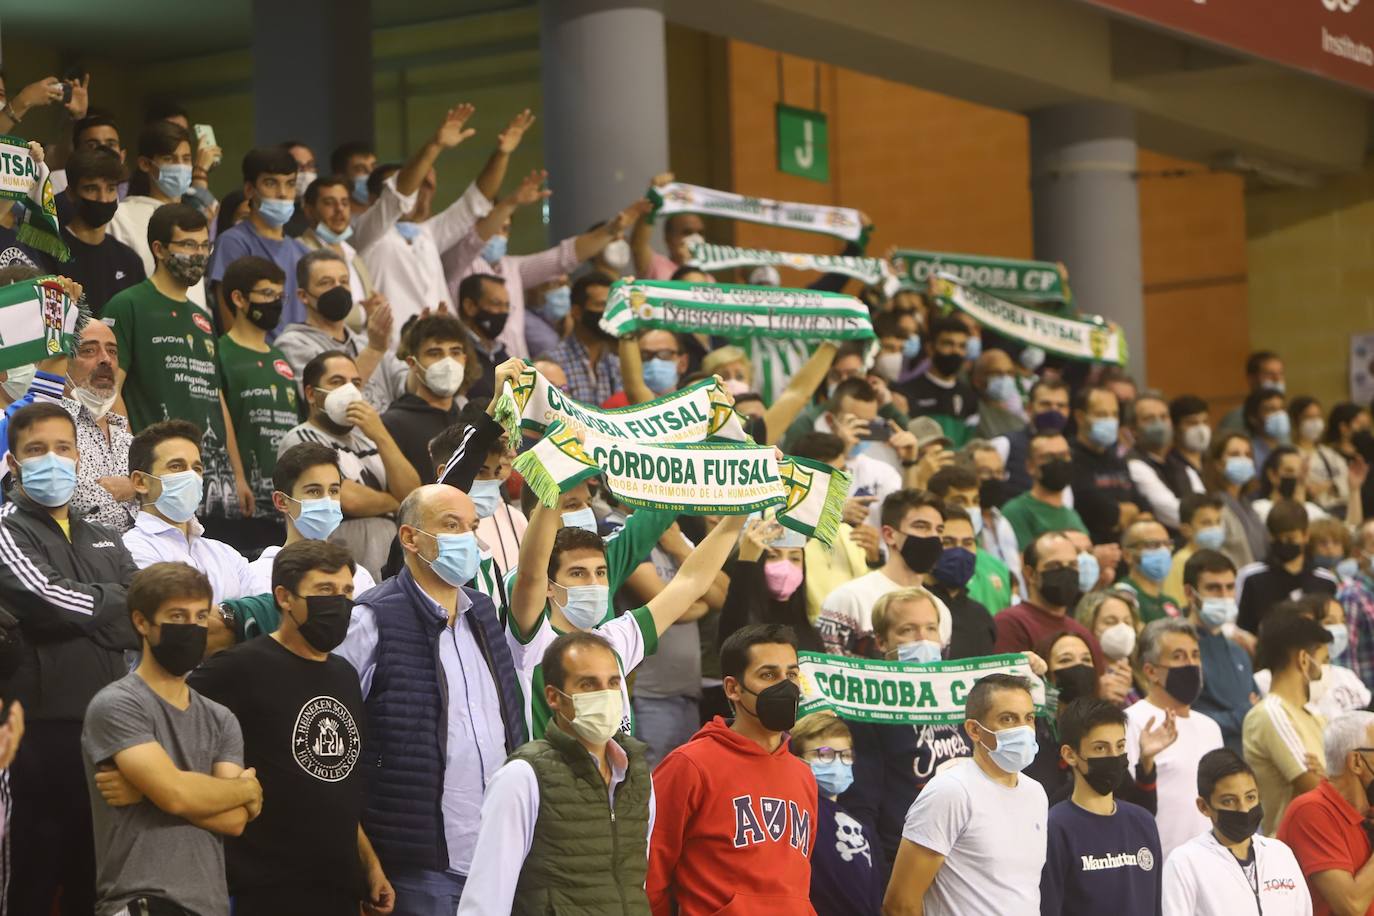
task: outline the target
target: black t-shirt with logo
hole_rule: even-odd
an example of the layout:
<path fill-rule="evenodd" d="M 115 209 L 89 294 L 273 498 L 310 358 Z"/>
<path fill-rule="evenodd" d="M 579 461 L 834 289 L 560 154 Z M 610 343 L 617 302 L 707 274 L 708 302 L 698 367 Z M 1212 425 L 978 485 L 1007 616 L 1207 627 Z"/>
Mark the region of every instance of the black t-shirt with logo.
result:
<path fill-rule="evenodd" d="M 61 234 L 72 255 L 71 260 L 61 265 L 60 272 L 81 284 L 87 301 L 94 314 L 99 316 L 106 302 L 117 293 L 146 279 L 145 268 L 140 256 L 131 248 L 107 234 L 99 245 L 90 245 L 77 238 L 64 227 Z"/>
<path fill-rule="evenodd" d="M 245 767 L 255 767 L 265 796 L 261 815 L 249 823 L 241 837 L 226 839 L 226 860 L 230 893 L 279 888 L 332 888 L 362 895 L 362 873 L 357 851 L 357 833 L 363 805 L 364 780 L 359 765 L 364 709 L 357 673 L 347 661 L 333 654 L 320 663 L 297 656 L 269 636 L 251 639 L 205 661 L 188 680 L 194 689 L 231 709 L 243 730 Z"/>
<path fill-rule="evenodd" d="M 1047 856 L 1041 880 L 1041 914 L 1101 912 L 1109 907 L 1115 916 L 1158 916 L 1161 907 L 1163 857 L 1154 817 L 1141 807 L 1117 799 L 1115 813 L 1105 816 L 1087 811 L 1068 799 L 1049 808 L 1047 831 Z"/>

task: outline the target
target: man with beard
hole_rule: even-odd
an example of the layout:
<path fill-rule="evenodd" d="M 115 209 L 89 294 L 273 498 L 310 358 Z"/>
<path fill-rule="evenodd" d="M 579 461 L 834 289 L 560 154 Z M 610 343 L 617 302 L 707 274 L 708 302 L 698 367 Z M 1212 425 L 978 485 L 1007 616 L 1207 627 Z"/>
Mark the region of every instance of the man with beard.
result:
<path fill-rule="evenodd" d="M 131 528 L 138 509 L 128 469 L 128 453 L 132 438 L 127 418 L 110 410 L 117 397 L 116 372 L 119 362 L 119 347 L 113 332 L 104 322 L 96 320 L 86 324 L 68 365 L 68 395 L 62 403 L 76 423 L 78 452 L 83 456 L 78 469 L 78 483 L 70 505 L 82 517 L 106 526 L 118 534 Z"/>

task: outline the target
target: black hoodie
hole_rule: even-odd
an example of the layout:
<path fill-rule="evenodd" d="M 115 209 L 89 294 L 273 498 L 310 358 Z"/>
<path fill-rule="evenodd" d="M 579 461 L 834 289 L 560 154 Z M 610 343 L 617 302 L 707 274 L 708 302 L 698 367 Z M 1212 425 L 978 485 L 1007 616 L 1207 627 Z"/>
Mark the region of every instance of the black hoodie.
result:
<path fill-rule="evenodd" d="M 434 467 L 429 454 L 428 445 L 431 439 L 447 428 L 459 422 L 460 408 L 455 402 L 447 412 L 431 406 L 416 394 L 406 393 L 392 402 L 381 418 L 384 425 L 395 441 L 401 451 L 418 473 L 422 485 L 436 483 Z"/>

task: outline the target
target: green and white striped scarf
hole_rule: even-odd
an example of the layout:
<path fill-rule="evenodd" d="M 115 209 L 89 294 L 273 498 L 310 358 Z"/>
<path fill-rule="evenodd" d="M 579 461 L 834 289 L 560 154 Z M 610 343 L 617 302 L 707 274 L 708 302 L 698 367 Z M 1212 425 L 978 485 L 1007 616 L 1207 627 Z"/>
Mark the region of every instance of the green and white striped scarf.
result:
<path fill-rule="evenodd" d="M 8 135 L 0 135 L 0 200 L 23 201 L 25 218 L 17 227 L 16 234 L 20 242 L 64 262 L 70 260 L 70 253 L 60 234 L 54 195 L 50 179 L 50 171 L 45 163 L 34 160 L 25 139 Z"/>
<path fill-rule="evenodd" d="M 964 284 L 1005 298 L 1024 300 L 1071 302 L 1072 297 L 1067 280 L 1067 271 L 1058 263 L 951 253 L 900 249 L 893 253 L 892 261 L 904 286 L 924 292 L 930 280 L 938 274 L 944 274 Z"/>
<path fill-rule="evenodd" d="M 854 297 L 834 293 L 763 286 L 637 280 L 630 277 L 613 284 L 600 327 L 617 338 L 645 329 L 662 329 L 682 333 L 702 333 L 726 337 L 764 337 L 812 341 L 866 339 L 875 338 L 867 306 Z"/>
<path fill-rule="evenodd" d="M 838 532 L 842 507 L 850 487 L 851 475 L 820 463 L 798 458 L 778 459 L 774 448 L 735 441 L 659 444 L 589 435 L 583 445 L 572 431 L 557 423 L 550 426 L 544 439 L 516 459 L 515 468 L 545 505 L 556 506 L 559 494 L 597 474 L 619 501 L 634 507 L 693 515 L 746 515 L 776 506 L 779 521 L 790 529 L 830 544 Z"/>
<path fill-rule="evenodd" d="M 646 196 L 653 205 L 652 218 L 657 218 L 686 213 L 718 217 L 833 236 L 851 242 L 866 242 L 866 229 L 857 209 L 774 200 L 737 194 L 679 182 L 649 188 Z"/>
<path fill-rule="evenodd" d="M 66 293 L 55 277 L 44 277 L 0 287 L 0 369 L 4 370 L 41 361 L 64 353 L 71 353 L 82 310 Z"/>
<path fill-rule="evenodd" d="M 689 264 L 709 273 L 739 267 L 770 266 L 837 274 L 851 277 L 871 286 L 881 285 L 886 295 L 892 295 L 902 285 L 883 259 L 879 258 L 782 252 L 703 243 L 689 249 Z"/>

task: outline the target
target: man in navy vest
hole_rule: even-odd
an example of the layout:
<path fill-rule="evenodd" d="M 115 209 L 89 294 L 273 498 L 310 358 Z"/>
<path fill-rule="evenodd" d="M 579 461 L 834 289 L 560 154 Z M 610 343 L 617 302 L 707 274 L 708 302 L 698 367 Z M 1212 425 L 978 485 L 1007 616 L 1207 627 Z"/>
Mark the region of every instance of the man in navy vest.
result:
<path fill-rule="evenodd" d="M 397 520 L 405 564 L 400 574 L 359 596 L 347 635 L 337 651 L 359 671 L 367 718 L 362 760 L 368 774 L 363 826 L 396 892 L 396 916 L 452 916 L 457 908 L 472 861 L 485 786 L 510 753 L 527 739 L 516 671 L 492 601 L 464 584 L 474 576 L 479 562 L 476 509 L 465 492 L 437 483 L 415 489 L 400 505 Z"/>

